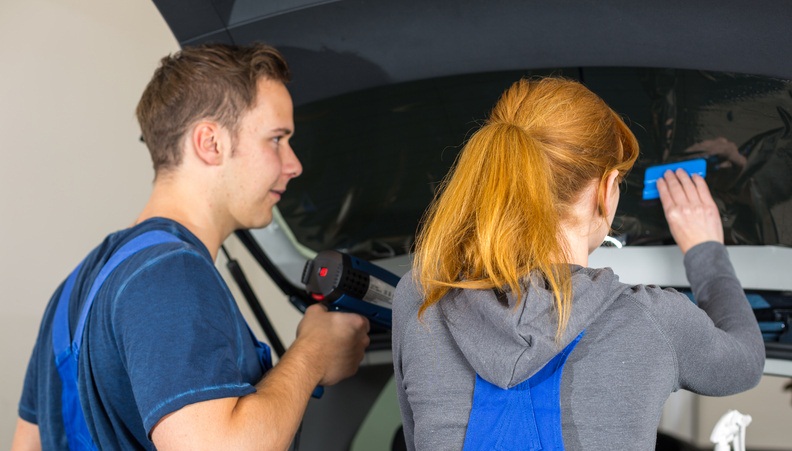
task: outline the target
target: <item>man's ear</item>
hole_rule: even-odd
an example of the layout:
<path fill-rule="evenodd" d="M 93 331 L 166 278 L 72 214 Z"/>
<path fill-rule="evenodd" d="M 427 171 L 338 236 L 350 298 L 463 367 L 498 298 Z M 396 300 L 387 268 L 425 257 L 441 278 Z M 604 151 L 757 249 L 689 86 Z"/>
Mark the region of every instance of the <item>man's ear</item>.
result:
<path fill-rule="evenodd" d="M 192 147 L 196 156 L 203 162 L 208 165 L 219 165 L 223 160 L 225 153 L 229 151 L 228 147 L 230 146 L 225 129 L 215 122 L 209 121 L 201 121 L 192 128 L 191 139 Z"/>

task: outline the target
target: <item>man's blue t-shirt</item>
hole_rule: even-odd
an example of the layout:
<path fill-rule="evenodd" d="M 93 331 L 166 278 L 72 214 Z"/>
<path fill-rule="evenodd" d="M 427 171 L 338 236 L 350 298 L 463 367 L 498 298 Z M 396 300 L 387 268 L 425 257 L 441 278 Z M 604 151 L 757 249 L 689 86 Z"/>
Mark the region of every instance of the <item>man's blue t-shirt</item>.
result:
<path fill-rule="evenodd" d="M 81 403 L 91 435 L 99 449 L 155 449 L 149 438 L 152 429 L 163 417 L 189 404 L 214 399 L 250 394 L 267 369 L 259 357 L 257 344 L 225 283 L 215 267 L 205 246 L 184 227 L 171 220 L 156 218 L 110 235 L 87 256 L 72 292 L 69 315 L 71 331 L 75 329 L 80 309 L 95 277 L 114 251 L 136 236 L 151 230 L 165 230 L 184 242 L 157 245 L 143 250 L 125 260 L 107 279 L 97 295 L 88 318 L 79 359 L 79 387 Z M 19 411 L 20 418 L 39 426 L 43 449 L 65 449 L 67 445 L 61 414 L 61 383 L 55 366 L 52 345 L 52 320 L 63 283 L 53 295 L 46 309 L 26 375 Z"/>

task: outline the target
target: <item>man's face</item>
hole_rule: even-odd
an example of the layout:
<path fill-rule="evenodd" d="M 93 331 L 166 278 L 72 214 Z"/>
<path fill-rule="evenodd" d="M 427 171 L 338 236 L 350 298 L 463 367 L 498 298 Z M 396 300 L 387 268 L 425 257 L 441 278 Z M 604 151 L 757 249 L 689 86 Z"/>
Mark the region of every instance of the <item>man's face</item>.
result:
<path fill-rule="evenodd" d="M 225 172 L 229 212 L 237 228 L 256 228 L 265 226 L 272 221 L 272 208 L 280 199 L 290 179 L 301 174 L 302 166 L 290 146 L 289 141 L 294 132 L 293 109 L 292 100 L 286 88 L 281 82 L 264 79 L 259 81 L 257 99 L 255 106 L 241 118 L 235 147 L 228 162 L 228 170 Z"/>

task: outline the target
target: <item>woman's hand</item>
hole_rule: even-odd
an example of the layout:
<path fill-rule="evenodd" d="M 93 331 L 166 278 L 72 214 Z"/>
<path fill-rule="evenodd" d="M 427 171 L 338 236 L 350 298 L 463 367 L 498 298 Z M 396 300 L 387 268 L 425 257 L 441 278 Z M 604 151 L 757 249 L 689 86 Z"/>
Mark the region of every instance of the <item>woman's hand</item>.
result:
<path fill-rule="evenodd" d="M 682 169 L 677 169 L 676 173 L 668 170 L 657 182 L 657 186 L 667 221 L 671 232 L 677 244 L 683 253 L 698 244 L 708 241 L 724 242 L 723 228 L 719 212 L 705 181 L 701 176 L 695 174 L 692 178 Z"/>

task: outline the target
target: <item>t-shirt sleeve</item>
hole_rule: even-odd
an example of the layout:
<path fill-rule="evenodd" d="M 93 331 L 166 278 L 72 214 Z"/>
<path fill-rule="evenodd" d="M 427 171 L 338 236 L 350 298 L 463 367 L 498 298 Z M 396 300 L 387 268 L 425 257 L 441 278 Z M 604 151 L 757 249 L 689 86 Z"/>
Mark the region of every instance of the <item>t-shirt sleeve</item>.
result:
<path fill-rule="evenodd" d="M 118 342 L 118 347 L 126 366 L 135 399 L 147 433 L 164 416 L 192 403 L 228 397 L 239 397 L 255 391 L 249 376 L 244 374 L 243 363 L 246 351 L 238 311 L 224 283 L 214 267 L 205 257 L 196 253 L 182 250 L 164 255 L 152 261 L 133 275 L 119 290 L 112 315 L 112 322 Z"/>
<path fill-rule="evenodd" d="M 46 405 L 47 400 L 53 397 L 49 381 L 54 379 L 49 373 L 54 367 L 54 357 L 52 349 L 52 319 L 57 305 L 55 301 L 59 299 L 64 283 L 61 284 L 51 298 L 44 313 L 38 332 L 36 342 L 33 348 L 26 372 L 17 413 L 21 419 L 33 424 L 37 424 L 41 421 L 46 421 L 47 412 L 38 412 L 43 400 Z M 53 377 L 59 381 L 57 374 Z M 48 367 L 46 360 L 50 362 Z M 45 367 L 40 368 L 41 364 Z"/>
<path fill-rule="evenodd" d="M 37 374 L 38 367 L 37 360 L 39 345 L 37 341 L 28 364 L 21 397 L 18 408 L 18 414 L 20 418 L 30 423 L 38 424 L 38 419 L 36 411 L 38 391 L 37 390 L 37 383 L 38 379 Z"/>

